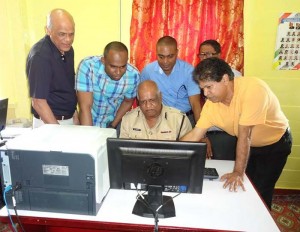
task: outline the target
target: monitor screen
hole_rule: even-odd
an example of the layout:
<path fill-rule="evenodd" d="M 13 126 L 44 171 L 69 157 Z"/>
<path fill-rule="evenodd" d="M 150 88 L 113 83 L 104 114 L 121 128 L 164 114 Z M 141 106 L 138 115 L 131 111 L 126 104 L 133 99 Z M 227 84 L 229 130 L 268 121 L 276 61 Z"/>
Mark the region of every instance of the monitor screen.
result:
<path fill-rule="evenodd" d="M 8 100 L 7 98 L 5 99 L 1 99 L 0 102 L 0 131 L 1 131 L 5 128 L 7 115 L 8 105 Z"/>
<path fill-rule="evenodd" d="M 148 195 L 139 196 L 148 200 L 133 210 L 133 213 L 142 216 L 150 217 L 154 216 L 152 212 L 162 205 L 160 212 L 159 217 L 170 217 L 175 216 L 175 209 L 168 209 L 168 205 L 173 203 L 167 196 L 163 196 L 162 192 L 173 186 L 180 191 L 191 193 L 202 193 L 203 178 L 206 155 L 206 144 L 202 143 L 152 140 L 135 140 L 127 139 L 107 138 L 107 146 L 109 167 L 110 179 L 110 187 L 116 189 L 124 189 L 127 185 L 142 186 L 146 186 L 146 190 L 148 191 Z M 145 207 L 145 205 L 150 205 L 152 209 Z M 140 203 L 138 198 L 137 204 Z M 168 200 L 168 204 L 164 204 Z"/>

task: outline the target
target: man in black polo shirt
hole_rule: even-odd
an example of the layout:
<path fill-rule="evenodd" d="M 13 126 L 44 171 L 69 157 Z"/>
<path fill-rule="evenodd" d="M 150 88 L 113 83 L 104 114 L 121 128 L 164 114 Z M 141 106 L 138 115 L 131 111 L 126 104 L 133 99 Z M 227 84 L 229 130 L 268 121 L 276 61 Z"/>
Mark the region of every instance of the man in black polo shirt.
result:
<path fill-rule="evenodd" d="M 72 16 L 66 11 L 62 9 L 53 9 L 47 17 L 46 35 L 32 47 L 27 58 L 26 71 L 29 83 L 29 91 L 32 102 L 31 110 L 33 114 L 33 129 L 43 124 L 79 124 L 76 108 L 77 102 L 76 93 L 74 88 L 75 82 L 74 59 L 74 51 L 72 47 L 75 31 L 75 24 Z"/>

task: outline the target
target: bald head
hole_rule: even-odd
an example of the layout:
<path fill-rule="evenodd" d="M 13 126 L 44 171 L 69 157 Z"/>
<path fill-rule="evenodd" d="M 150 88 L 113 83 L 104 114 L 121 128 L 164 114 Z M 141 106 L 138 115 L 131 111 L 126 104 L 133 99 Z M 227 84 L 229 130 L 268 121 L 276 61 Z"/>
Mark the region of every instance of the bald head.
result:
<path fill-rule="evenodd" d="M 139 105 L 141 110 L 145 116 L 146 120 L 151 120 L 155 119 L 155 120 L 160 116 L 162 108 L 162 96 L 155 82 L 151 80 L 148 80 L 141 82 L 138 87 L 138 91 L 137 96 L 139 101 Z"/>
<path fill-rule="evenodd" d="M 139 99 L 141 95 L 145 93 L 149 93 L 150 91 L 151 95 L 156 96 L 160 96 L 160 92 L 157 85 L 154 81 L 150 80 L 146 80 L 142 82 L 141 82 L 138 87 L 137 96 L 138 100 Z"/>
<path fill-rule="evenodd" d="M 72 15 L 67 11 L 63 9 L 53 9 L 47 16 L 47 22 L 46 27 L 47 29 L 51 29 L 56 23 L 62 20 L 63 21 L 68 21 L 72 24 L 75 25 Z"/>
<path fill-rule="evenodd" d="M 156 46 L 174 46 L 177 50 L 177 43 L 176 39 L 170 36 L 164 36 L 160 38 L 157 42 Z"/>
<path fill-rule="evenodd" d="M 48 14 L 47 19 L 46 31 L 47 35 L 49 35 L 51 40 L 60 52 L 63 54 L 71 49 L 72 44 L 74 40 L 75 30 L 75 24 L 73 18 L 70 13 L 63 9 L 54 9 Z"/>
<path fill-rule="evenodd" d="M 178 53 L 177 44 L 176 40 L 173 37 L 169 36 L 164 36 L 158 40 L 156 47 L 156 51 L 157 61 L 160 67 L 167 76 L 169 76 L 172 72 L 177 60 Z"/>

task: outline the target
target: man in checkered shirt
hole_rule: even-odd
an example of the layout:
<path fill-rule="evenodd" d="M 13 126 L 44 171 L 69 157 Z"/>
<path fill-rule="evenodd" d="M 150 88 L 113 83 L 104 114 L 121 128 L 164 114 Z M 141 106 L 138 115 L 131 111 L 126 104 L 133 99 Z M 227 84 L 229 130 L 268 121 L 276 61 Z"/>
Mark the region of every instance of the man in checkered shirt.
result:
<path fill-rule="evenodd" d="M 77 90 L 77 94 L 79 106 L 79 117 L 81 125 L 91 125 L 98 126 L 102 128 L 117 128 L 124 114 L 132 108 L 132 105 L 136 96 L 137 88 L 140 81 L 140 75 L 138 69 L 127 63 L 128 59 L 128 49 L 122 42 L 113 41 L 106 45 L 103 56 L 91 56 L 83 59 L 80 63 L 77 71 L 75 89 Z"/>

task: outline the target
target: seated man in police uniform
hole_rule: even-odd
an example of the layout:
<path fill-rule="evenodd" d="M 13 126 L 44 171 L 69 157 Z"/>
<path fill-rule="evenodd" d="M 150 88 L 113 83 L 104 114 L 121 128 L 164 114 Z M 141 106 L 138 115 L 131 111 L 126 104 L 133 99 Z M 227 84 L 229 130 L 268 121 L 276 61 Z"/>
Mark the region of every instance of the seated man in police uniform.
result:
<path fill-rule="evenodd" d="M 192 129 L 190 121 L 184 113 L 174 108 L 162 105 L 162 95 L 154 81 L 150 80 L 145 80 L 138 85 L 137 96 L 140 105 L 123 116 L 121 125 L 120 138 L 141 139 L 166 140 L 177 140 Z"/>

